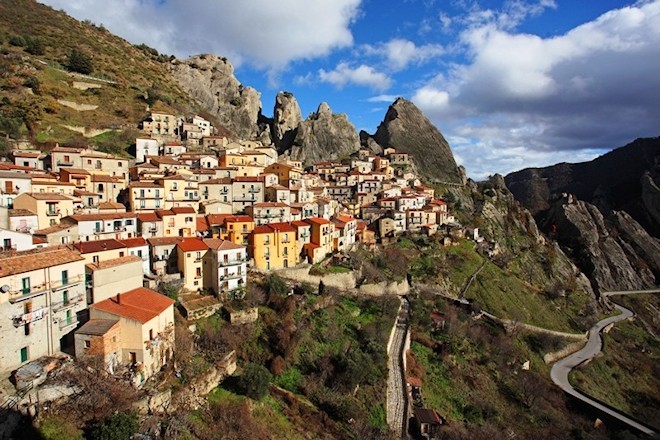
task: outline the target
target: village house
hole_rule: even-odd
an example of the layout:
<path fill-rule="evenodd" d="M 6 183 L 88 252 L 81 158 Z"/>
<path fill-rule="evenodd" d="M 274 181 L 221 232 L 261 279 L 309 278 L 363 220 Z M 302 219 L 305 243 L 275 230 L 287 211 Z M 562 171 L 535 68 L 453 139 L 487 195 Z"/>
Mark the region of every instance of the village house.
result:
<path fill-rule="evenodd" d="M 49 227 L 43 229 L 32 231 L 32 237 L 37 239 L 49 246 L 54 246 L 62 244 L 72 243 L 80 240 L 78 225 L 69 218 L 65 218 L 61 222 Z"/>
<path fill-rule="evenodd" d="M 59 180 L 50 179 L 39 176 L 39 178 L 33 176 L 32 183 L 32 192 L 37 193 L 52 193 L 73 196 L 73 194 L 76 189 L 75 183 L 59 181 Z"/>
<path fill-rule="evenodd" d="M 346 252 L 350 250 L 356 241 L 357 221 L 354 217 L 348 216 L 337 216 L 332 219 L 337 235 L 335 239 L 334 246 L 335 250 Z"/>
<path fill-rule="evenodd" d="M 158 140 L 154 139 L 150 137 L 138 137 L 136 140 L 136 163 L 140 164 L 146 161 L 147 156 L 156 156 L 159 154 L 160 148 Z"/>
<path fill-rule="evenodd" d="M 203 262 L 204 286 L 210 288 L 216 295 L 222 299 L 232 299 L 244 296 L 244 290 L 247 284 L 247 269 L 246 265 L 247 257 L 246 247 L 227 240 L 215 239 L 204 239 L 203 242 L 208 247 L 208 251 L 203 258 Z"/>
<path fill-rule="evenodd" d="M 151 269 L 150 254 L 149 245 L 146 240 L 142 237 L 136 237 L 132 238 L 117 240 L 126 246 L 128 255 L 132 255 L 136 256 L 140 258 L 142 262 L 142 266 L 143 274 L 147 275 L 151 273 Z"/>
<path fill-rule="evenodd" d="M 86 241 L 78 242 L 73 244 L 72 247 L 80 253 L 84 258 L 86 264 L 91 263 L 97 264 L 101 261 L 104 261 L 119 258 L 127 255 L 126 246 L 120 242 L 114 239 L 103 239 L 105 240 Z"/>
<path fill-rule="evenodd" d="M 0 207 L 0 222 L 2 223 L 0 226 L 10 230 L 25 233 L 30 233 L 38 229 L 38 218 L 35 212 L 25 209 L 9 209 Z"/>
<path fill-rule="evenodd" d="M 264 200 L 265 186 L 263 177 L 237 177 L 232 180 L 232 195 L 233 213 L 244 213 L 247 206 L 251 206 L 255 203 L 262 203 Z"/>
<path fill-rule="evenodd" d="M 32 192 L 32 177 L 28 174 L 12 171 L 0 171 L 0 192 L 1 196 L 0 201 L 0 206 L 12 209 L 14 205 L 14 198 L 19 194 Z"/>
<path fill-rule="evenodd" d="M 277 162 L 265 167 L 264 172 L 276 174 L 280 183 L 285 186 L 292 186 L 296 184 L 300 181 L 303 172 L 301 167 L 296 166 L 292 164 L 281 162 Z"/>
<path fill-rule="evenodd" d="M 203 271 L 203 257 L 209 248 L 201 239 L 193 238 L 185 238 L 177 243 L 177 264 L 179 271 L 182 275 L 184 288 L 190 291 L 199 291 L 204 288 Z"/>
<path fill-rule="evenodd" d="M 162 218 L 158 216 L 155 212 L 150 212 L 148 213 L 141 213 L 137 214 L 138 226 L 138 231 L 140 232 L 140 236 L 145 238 L 156 237 L 160 237 L 164 235 L 163 222 Z"/>
<path fill-rule="evenodd" d="M 147 181 L 138 181 L 136 182 L 132 182 L 129 186 L 129 202 L 131 211 L 137 212 L 152 211 L 165 208 L 165 193 L 163 185 Z"/>
<path fill-rule="evenodd" d="M 37 250 L 13 253 L 9 255 L 0 257 L 0 329 L 3 336 L 3 342 L 0 346 L 0 371 L 4 373 L 11 371 L 28 362 L 42 356 L 53 355 L 72 344 L 72 332 L 78 323 L 79 314 L 86 308 L 84 292 L 84 261 L 80 254 L 64 247 L 52 247 Z"/>
<path fill-rule="evenodd" d="M 0 228 L 0 252 L 9 252 L 30 250 L 36 248 L 32 234 L 26 233 L 18 232 Z"/>
<path fill-rule="evenodd" d="M 218 238 L 230 241 L 238 245 L 246 246 L 248 243 L 248 235 L 254 230 L 255 224 L 254 220 L 249 215 L 208 215 L 207 218 L 213 238 Z"/>
<path fill-rule="evenodd" d="M 77 201 L 75 198 L 61 194 L 33 192 L 31 193 L 22 193 L 15 197 L 14 202 L 14 208 L 28 210 L 36 214 L 39 230 L 59 223 L 62 218 L 74 214 L 74 205 Z"/>
<path fill-rule="evenodd" d="M 287 223 L 272 223 L 266 225 L 256 226 L 252 232 L 248 236 L 248 255 L 253 259 L 254 267 L 260 270 L 271 270 L 292 267 L 298 262 L 299 256 L 296 237 L 296 229 Z"/>
<path fill-rule="evenodd" d="M 142 259 L 133 255 L 125 255 L 117 258 L 104 260 L 97 263 L 87 263 L 85 266 L 85 281 L 88 304 L 97 303 L 111 297 L 124 290 L 143 286 L 143 278 Z"/>
<path fill-rule="evenodd" d="M 79 241 L 101 240 L 111 238 L 118 239 L 124 239 L 138 236 L 137 219 L 137 215 L 132 212 L 127 213 L 90 214 L 75 214 L 70 216 L 65 219 L 78 225 Z"/>
<path fill-rule="evenodd" d="M 189 207 L 174 207 L 168 210 L 159 210 L 155 211 L 156 215 L 162 220 L 163 233 L 162 235 L 166 237 L 170 236 L 193 237 L 196 235 L 196 214 L 194 209 Z"/>
<path fill-rule="evenodd" d="M 314 255 L 307 254 L 306 256 L 314 260 L 309 262 L 316 263 L 319 257 L 323 258 L 332 253 L 334 247 L 335 229 L 335 225 L 328 220 L 318 217 L 313 217 L 302 220 L 309 224 L 311 234 L 310 243 L 319 247 L 314 249 Z M 312 245 L 307 247 L 311 249 Z"/>
<path fill-rule="evenodd" d="M 203 200 L 215 200 L 226 203 L 231 203 L 233 200 L 233 196 L 232 189 L 233 187 L 231 178 L 214 178 L 204 182 L 200 182 L 198 186 L 199 187 L 199 191 Z"/>
<path fill-rule="evenodd" d="M 27 150 L 23 151 L 19 150 L 12 151 L 12 156 L 16 165 L 21 166 L 28 167 L 33 169 L 42 170 L 46 170 L 45 163 L 47 155 L 39 151 Z"/>
<path fill-rule="evenodd" d="M 173 300 L 150 289 L 139 287 L 90 306 L 90 320 L 76 332 L 76 356 L 81 357 L 90 354 L 100 355 L 111 362 L 113 368 L 120 365 L 133 366 L 136 370 L 136 382 L 139 386 L 164 366 L 173 356 L 175 340 L 174 335 L 174 304 Z M 118 331 L 110 321 L 118 322 L 119 326 Z"/>
<path fill-rule="evenodd" d="M 156 237 L 147 239 L 150 248 L 152 267 L 152 273 L 162 277 L 167 275 L 169 276 L 176 275 L 180 278 L 178 267 L 178 261 L 177 244 L 184 239 L 178 236 L 176 237 Z"/>
<path fill-rule="evenodd" d="M 270 223 L 282 223 L 289 222 L 291 218 L 291 210 L 290 206 L 284 203 L 274 202 L 264 202 L 260 203 L 256 203 L 245 208 L 245 212 L 252 218 L 257 226 Z"/>

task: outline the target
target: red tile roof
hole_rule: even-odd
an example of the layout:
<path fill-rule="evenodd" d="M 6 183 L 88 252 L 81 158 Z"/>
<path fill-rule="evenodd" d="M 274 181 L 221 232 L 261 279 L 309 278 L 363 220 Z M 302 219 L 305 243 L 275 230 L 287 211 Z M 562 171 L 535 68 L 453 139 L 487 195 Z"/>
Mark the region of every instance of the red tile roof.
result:
<path fill-rule="evenodd" d="M 79 251 L 83 254 L 99 252 L 103 251 L 121 249 L 126 248 L 126 246 L 120 242 L 114 239 L 108 239 L 104 240 L 100 240 L 81 242 L 75 243 L 73 246 Z"/>
<path fill-rule="evenodd" d="M 0 277 L 23 273 L 78 261 L 85 260 L 79 253 L 65 247 L 48 247 L 42 249 L 19 252 L 13 256 L 4 257 L 0 258 Z"/>
<path fill-rule="evenodd" d="M 91 308 L 121 317 L 137 321 L 143 324 L 155 318 L 165 311 L 174 304 L 173 300 L 150 289 L 142 287 L 124 293 L 112 298 L 107 299 L 91 306 Z"/>
<path fill-rule="evenodd" d="M 196 229 L 201 232 L 208 231 L 210 228 L 208 221 L 207 221 L 206 217 L 202 216 L 197 216 L 196 219 Z"/>
<path fill-rule="evenodd" d="M 273 231 L 288 232 L 296 232 L 296 230 L 290 223 L 280 222 L 278 223 L 270 223 L 266 225 L 266 226 L 270 227 Z"/>
<path fill-rule="evenodd" d="M 119 242 L 124 244 L 128 248 L 136 247 L 147 246 L 147 243 L 145 239 L 141 237 L 137 237 L 133 238 L 130 238 L 126 239 L 118 240 Z"/>
<path fill-rule="evenodd" d="M 208 247 L 202 240 L 195 238 L 185 238 L 176 245 L 184 252 L 199 251 L 203 251 L 208 249 Z"/>
<path fill-rule="evenodd" d="M 323 218 L 315 217 L 312 217 L 304 219 L 305 222 L 310 223 L 321 225 L 325 224 L 329 224 L 329 221 Z"/>
<path fill-rule="evenodd" d="M 170 210 L 176 214 L 195 214 L 196 212 L 194 208 L 190 207 L 172 207 Z"/>
<path fill-rule="evenodd" d="M 182 241 L 184 239 L 181 237 L 155 237 L 147 239 L 147 241 L 151 247 L 166 245 L 175 245 Z"/>
<path fill-rule="evenodd" d="M 239 245 L 232 242 L 228 240 L 216 239 L 204 239 L 203 242 L 210 248 L 216 250 L 236 250 L 245 249 L 245 246 Z"/>
<path fill-rule="evenodd" d="M 142 222 L 154 222 L 161 221 L 159 217 L 154 212 L 150 212 L 148 213 L 142 213 L 137 215 L 138 220 Z"/>

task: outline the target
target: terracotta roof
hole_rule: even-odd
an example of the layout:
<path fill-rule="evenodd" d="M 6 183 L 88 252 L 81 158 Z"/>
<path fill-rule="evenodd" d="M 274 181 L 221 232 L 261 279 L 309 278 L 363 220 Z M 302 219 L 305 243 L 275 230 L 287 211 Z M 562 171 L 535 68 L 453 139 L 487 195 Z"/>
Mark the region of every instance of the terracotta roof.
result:
<path fill-rule="evenodd" d="M 75 189 L 73 193 L 74 196 L 98 196 L 101 194 L 83 190 L 79 190 Z"/>
<path fill-rule="evenodd" d="M 126 256 L 120 257 L 113 259 L 101 261 L 97 263 L 89 263 L 85 266 L 92 271 L 98 270 L 102 270 L 107 268 L 114 267 L 122 265 L 129 263 L 140 262 L 142 261 L 140 257 L 134 255 L 130 255 Z"/>
<path fill-rule="evenodd" d="M 62 186 L 74 187 L 77 185 L 74 183 L 70 182 L 66 182 L 54 180 L 40 180 L 35 178 L 34 177 L 32 182 L 33 186 L 40 185 Z"/>
<path fill-rule="evenodd" d="M 210 249 L 219 250 L 238 250 L 245 249 L 245 246 L 239 245 L 232 242 L 228 240 L 216 239 L 204 239 L 203 241 Z"/>
<path fill-rule="evenodd" d="M 63 173 L 74 174 L 90 175 L 90 174 L 87 170 L 79 168 L 67 167 L 63 167 L 60 169 L 60 173 L 65 172 Z"/>
<path fill-rule="evenodd" d="M 147 239 L 147 241 L 151 247 L 166 245 L 175 245 L 184 239 L 181 237 L 155 237 Z"/>
<path fill-rule="evenodd" d="M 61 231 L 74 227 L 78 226 L 74 223 L 72 223 L 63 219 L 63 221 L 59 223 L 49 227 L 34 231 L 34 235 L 42 236 Z"/>
<path fill-rule="evenodd" d="M 143 324 L 158 316 L 174 304 L 173 300 L 150 289 L 140 287 L 114 297 L 92 305 L 89 309 L 94 309 L 125 318 L 137 321 Z"/>
<path fill-rule="evenodd" d="M 247 215 L 231 215 L 227 217 L 226 216 L 225 221 L 226 223 L 243 222 L 254 222 L 253 218 Z"/>
<path fill-rule="evenodd" d="M 64 152 L 75 153 L 79 153 L 83 151 L 84 150 L 79 148 L 63 147 L 57 146 L 50 151 L 53 152 Z"/>
<path fill-rule="evenodd" d="M 20 170 L 28 172 L 26 171 L 34 170 L 34 168 L 26 166 L 22 166 L 16 165 L 9 163 L 0 163 L 0 169 L 3 170 Z"/>
<path fill-rule="evenodd" d="M 154 212 L 150 212 L 148 213 L 141 213 L 137 215 L 138 220 L 142 222 L 152 222 L 161 221 L 161 219 Z"/>
<path fill-rule="evenodd" d="M 155 183 L 153 182 L 140 181 L 136 182 L 131 182 L 129 186 L 132 188 L 163 188 L 163 186 Z"/>
<path fill-rule="evenodd" d="M 312 243 L 307 243 L 302 247 L 306 250 L 310 250 L 308 249 L 314 250 L 320 248 L 320 245 Z"/>
<path fill-rule="evenodd" d="M 10 217 L 31 216 L 36 216 L 37 214 L 30 211 L 26 209 L 9 209 L 8 212 L 8 216 Z"/>
<path fill-rule="evenodd" d="M 93 174 L 92 177 L 91 181 L 94 182 L 118 182 L 119 178 L 107 175 L 101 174 Z"/>
<path fill-rule="evenodd" d="M 171 216 L 176 215 L 173 211 L 169 210 L 156 210 L 155 212 L 157 216 L 161 218 L 165 216 Z"/>
<path fill-rule="evenodd" d="M 118 241 L 123 244 L 128 248 L 146 246 L 148 245 L 145 239 L 141 237 L 134 237 L 136 238 L 131 238 L 119 240 Z"/>
<path fill-rule="evenodd" d="M 134 212 L 118 212 L 114 213 L 104 213 L 82 214 L 76 214 L 69 216 L 69 217 L 78 222 L 85 221 L 108 220 L 132 218 L 133 219 L 137 218 L 137 214 Z"/>
<path fill-rule="evenodd" d="M 73 198 L 62 194 L 54 193 L 45 193 L 33 192 L 31 193 L 24 193 L 30 196 L 36 200 L 55 201 L 60 201 L 73 200 Z"/>
<path fill-rule="evenodd" d="M 210 179 L 201 183 L 202 184 L 220 184 L 229 185 L 233 182 L 231 178 L 216 178 L 214 179 Z"/>
<path fill-rule="evenodd" d="M 114 239 L 107 239 L 101 240 L 79 242 L 72 245 L 79 251 L 83 254 L 99 252 L 110 250 L 114 250 L 126 248 L 126 246 L 120 242 Z"/>
<path fill-rule="evenodd" d="M 185 238 L 176 245 L 184 252 L 199 251 L 207 250 L 208 246 L 201 240 L 196 238 Z"/>
<path fill-rule="evenodd" d="M 19 157 L 36 158 L 45 157 L 45 154 L 39 152 L 19 151 L 15 151 L 11 154 L 15 157 Z"/>
<path fill-rule="evenodd" d="M 123 204 L 115 202 L 109 201 L 105 202 L 103 202 L 99 203 L 98 207 L 100 210 L 107 209 L 124 209 L 125 211 L 126 207 Z"/>
<path fill-rule="evenodd" d="M 320 225 L 327 224 L 331 223 L 329 221 L 323 218 L 317 217 L 312 217 L 304 219 L 305 222 L 317 224 Z"/>
<path fill-rule="evenodd" d="M 34 245 L 43 244 L 47 244 L 47 240 L 43 238 L 37 236 L 33 236 L 32 239 L 33 246 Z"/>
<path fill-rule="evenodd" d="M 83 260 L 85 259 L 77 252 L 65 247 L 49 247 L 41 249 L 19 252 L 13 256 L 4 257 L 0 258 L 0 277 L 23 273 Z"/>
<path fill-rule="evenodd" d="M 238 176 L 233 179 L 233 183 L 240 182 L 264 182 L 265 178 L 262 176 Z"/>
<path fill-rule="evenodd" d="M 204 232 L 204 231 L 208 231 L 210 228 L 209 224 L 205 216 L 197 216 L 196 219 L 196 225 L 197 231 Z"/>
<path fill-rule="evenodd" d="M 268 225 L 259 225 L 261 226 L 257 226 L 253 229 L 252 233 L 256 235 L 257 234 L 270 234 L 274 232 Z"/>
<path fill-rule="evenodd" d="M 304 221 L 292 221 L 291 224 L 292 226 L 299 227 L 309 227 L 312 226 L 308 223 Z"/>
<path fill-rule="evenodd" d="M 176 214 L 195 214 L 196 212 L 194 208 L 190 207 L 174 207 L 170 209 L 170 210 Z"/>
<path fill-rule="evenodd" d="M 104 335 L 114 328 L 119 325 L 119 321 L 117 320 L 95 319 L 91 319 L 81 327 L 74 332 L 77 334 L 95 336 L 100 336 Z"/>
<path fill-rule="evenodd" d="M 336 216 L 335 219 L 341 222 L 346 223 L 357 220 L 354 217 L 350 216 L 338 215 L 340 216 Z"/>
<path fill-rule="evenodd" d="M 289 223 L 281 222 L 277 222 L 279 223 L 270 223 L 266 225 L 270 228 L 275 231 L 286 232 L 296 232 L 296 229 Z"/>

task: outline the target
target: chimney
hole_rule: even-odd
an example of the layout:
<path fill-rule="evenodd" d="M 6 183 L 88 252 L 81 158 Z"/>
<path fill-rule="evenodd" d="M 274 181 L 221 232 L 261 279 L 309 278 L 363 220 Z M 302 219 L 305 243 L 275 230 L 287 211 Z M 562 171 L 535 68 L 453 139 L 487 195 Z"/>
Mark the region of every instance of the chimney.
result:
<path fill-rule="evenodd" d="M 116 303 L 120 305 L 121 303 L 120 296 L 119 292 L 116 296 Z"/>

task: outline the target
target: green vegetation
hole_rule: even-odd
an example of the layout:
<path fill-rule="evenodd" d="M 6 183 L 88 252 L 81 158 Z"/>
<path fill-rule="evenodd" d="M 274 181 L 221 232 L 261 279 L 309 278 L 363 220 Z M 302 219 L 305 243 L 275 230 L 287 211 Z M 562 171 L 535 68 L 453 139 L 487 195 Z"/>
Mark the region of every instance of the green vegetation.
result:
<path fill-rule="evenodd" d="M 571 382 L 578 388 L 609 404 L 646 422 L 658 426 L 657 422 L 660 418 L 660 399 L 658 395 L 660 380 L 657 369 L 660 364 L 660 342 L 649 333 L 649 329 L 655 333 L 659 330 L 657 311 L 660 306 L 660 298 L 655 294 L 639 294 L 628 296 L 616 297 L 612 298 L 639 313 L 638 318 L 631 322 L 626 321 L 619 323 L 608 333 L 604 335 L 604 353 L 585 366 L 573 371 L 571 375 Z"/>
<path fill-rule="evenodd" d="M 93 426 L 90 432 L 89 438 L 92 440 L 122 440 L 129 439 L 137 431 L 139 426 L 137 416 L 135 413 L 123 413 L 119 412 L 108 417 L 101 422 Z"/>
<path fill-rule="evenodd" d="M 63 417 L 57 416 L 48 416 L 39 424 L 39 432 L 44 440 L 83 440 L 83 432 L 75 426 L 72 422 Z"/>
<path fill-rule="evenodd" d="M 268 386 L 272 379 L 272 376 L 266 368 L 261 365 L 253 363 L 249 363 L 244 369 L 239 379 L 238 385 L 242 392 L 247 396 L 255 400 L 259 400 L 266 396 L 268 392 Z"/>

